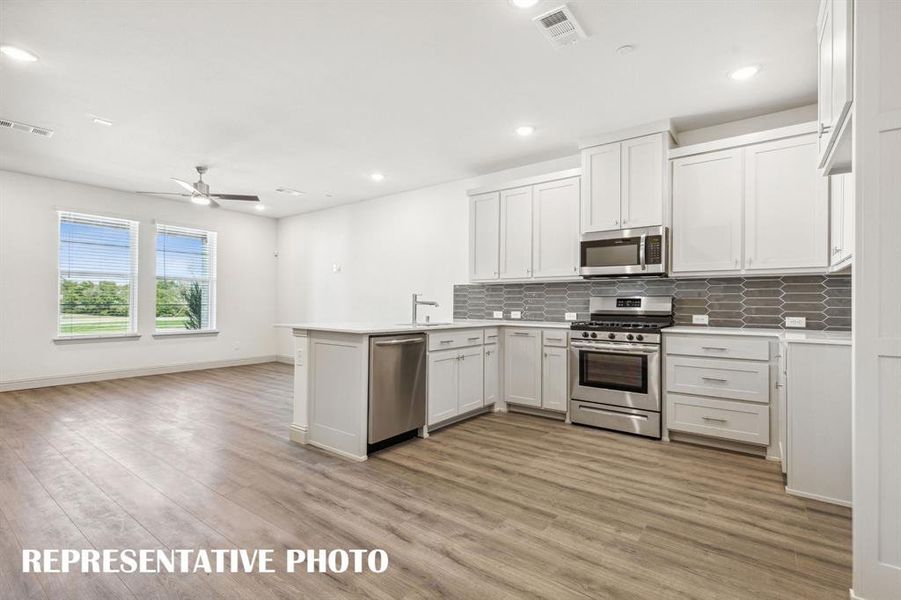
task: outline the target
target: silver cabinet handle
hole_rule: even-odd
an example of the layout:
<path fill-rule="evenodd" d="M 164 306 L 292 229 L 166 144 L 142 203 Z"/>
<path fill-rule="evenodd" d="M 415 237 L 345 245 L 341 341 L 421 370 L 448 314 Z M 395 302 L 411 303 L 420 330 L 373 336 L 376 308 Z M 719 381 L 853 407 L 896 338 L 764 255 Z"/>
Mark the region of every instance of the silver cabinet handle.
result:
<path fill-rule="evenodd" d="M 727 379 L 723 378 L 712 377 L 702 376 L 701 379 L 707 381 L 713 381 L 720 382 L 724 383 L 727 382 Z"/>
<path fill-rule="evenodd" d="M 726 423 L 728 421 L 725 419 L 706 416 L 702 416 L 702 419 L 706 421 L 718 422 L 722 423 Z"/>
<path fill-rule="evenodd" d="M 543 355 L 546 359 L 548 357 L 548 353 L 546 352 L 544 352 Z"/>
<path fill-rule="evenodd" d="M 375 342 L 375 346 L 383 346 L 403 344 L 418 344 L 424 341 L 420 338 L 411 338 L 409 339 L 383 341 Z"/>
<path fill-rule="evenodd" d="M 831 129 L 831 125 L 827 125 L 822 123 L 818 123 L 818 137 L 822 137 L 823 135 L 828 133 Z"/>
<path fill-rule="evenodd" d="M 736 259 L 734 263 L 735 268 L 739 268 L 740 264 L 740 260 Z"/>
<path fill-rule="evenodd" d="M 834 247 L 833 250 L 833 255 L 834 255 L 838 254 L 841 250 L 839 247 Z"/>
<path fill-rule="evenodd" d="M 485 352 L 486 356 L 489 356 L 493 353 L 489 350 Z"/>
<path fill-rule="evenodd" d="M 529 332 L 514 332 L 513 331 L 514 335 L 521 336 L 528 336 L 533 335 Z"/>
<path fill-rule="evenodd" d="M 440 340 L 439 343 L 442 344 L 448 344 L 452 343 L 453 340 Z"/>
<path fill-rule="evenodd" d="M 480 337 L 470 337 L 466 339 L 469 341 L 477 341 L 481 339 Z"/>
<path fill-rule="evenodd" d="M 703 350 L 727 351 L 727 348 L 723 347 L 718 347 L 702 346 L 702 350 Z"/>
<path fill-rule="evenodd" d="M 619 220 L 614 220 L 613 223 L 615 225 L 619 225 Z"/>

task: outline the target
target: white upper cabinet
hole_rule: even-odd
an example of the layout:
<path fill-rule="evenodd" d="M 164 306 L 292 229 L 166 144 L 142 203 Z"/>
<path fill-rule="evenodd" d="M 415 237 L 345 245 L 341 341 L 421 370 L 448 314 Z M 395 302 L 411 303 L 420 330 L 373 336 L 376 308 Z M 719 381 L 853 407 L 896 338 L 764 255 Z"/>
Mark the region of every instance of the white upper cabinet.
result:
<path fill-rule="evenodd" d="M 742 226 L 742 149 L 732 149 L 676 159 L 672 163 L 672 204 L 673 272 L 739 271 L 741 267 Z"/>
<path fill-rule="evenodd" d="M 849 266 L 853 257 L 854 239 L 854 199 L 853 174 L 834 175 L 829 178 L 830 186 L 830 203 L 831 213 L 830 218 L 831 228 L 830 237 L 831 241 L 830 266 L 837 270 Z"/>
<path fill-rule="evenodd" d="M 664 134 L 656 134 L 622 142 L 622 185 L 621 224 L 623 228 L 647 227 L 661 225 L 663 221 L 665 156 L 664 155 Z"/>
<path fill-rule="evenodd" d="M 829 215 L 827 181 L 817 172 L 817 135 L 809 135 L 748 146 L 744 151 L 745 163 L 745 221 L 745 271 L 826 267 L 828 263 L 828 231 Z"/>
<path fill-rule="evenodd" d="M 499 278 L 500 220 L 499 215 L 500 197 L 499 191 L 470 197 L 470 279 L 474 281 L 494 280 Z"/>
<path fill-rule="evenodd" d="M 532 185 L 515 189 L 503 190 L 500 194 L 500 264 L 499 275 L 501 279 L 519 279 L 532 277 Z"/>
<path fill-rule="evenodd" d="M 582 186 L 581 232 L 612 230 L 620 229 L 621 207 L 621 144 L 616 143 L 582 150 L 582 163 L 583 167 Z"/>
<path fill-rule="evenodd" d="M 577 279 L 579 269 L 580 169 L 571 169 L 550 174 L 522 179 L 496 191 L 491 188 L 469 191 L 469 279 L 476 282 Z"/>
<path fill-rule="evenodd" d="M 533 277 L 544 277 L 573 276 L 578 275 L 579 253 L 579 213 L 580 177 L 571 178 L 535 185 L 533 189 L 533 238 L 532 251 Z"/>
<path fill-rule="evenodd" d="M 666 167 L 665 148 L 669 133 L 654 134 L 584 149 L 582 153 L 583 176 L 582 189 L 581 232 L 612 230 L 659 225 L 663 224 L 663 209 L 665 201 L 664 186 Z"/>
<path fill-rule="evenodd" d="M 853 86 L 852 57 L 853 7 L 852 0 L 821 0 L 818 22 L 818 119 L 819 123 L 818 166 L 830 173 L 834 168 L 850 168 L 850 128 L 845 125 L 850 116 Z"/>

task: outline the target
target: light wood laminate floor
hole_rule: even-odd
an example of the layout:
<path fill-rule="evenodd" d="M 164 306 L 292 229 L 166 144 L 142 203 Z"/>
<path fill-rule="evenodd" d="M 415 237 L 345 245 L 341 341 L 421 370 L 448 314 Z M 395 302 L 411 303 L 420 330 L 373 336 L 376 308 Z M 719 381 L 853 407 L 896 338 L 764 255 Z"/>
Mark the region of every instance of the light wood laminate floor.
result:
<path fill-rule="evenodd" d="M 514 414 L 489 414 L 385 450 L 363 463 L 351 463 L 287 441 L 292 385 L 292 367 L 272 364 L 138 378 L 0 394 L 0 598 L 253 598 L 428 598 L 817 599 L 847 599 L 850 582 L 850 518 L 848 510 L 784 495 L 779 465 L 761 459 L 680 444 L 669 444 Z M 286 548 L 385 548 L 391 565 L 385 574 L 133 575 L 22 575 L 21 548 L 274 548 L 278 558 Z"/>

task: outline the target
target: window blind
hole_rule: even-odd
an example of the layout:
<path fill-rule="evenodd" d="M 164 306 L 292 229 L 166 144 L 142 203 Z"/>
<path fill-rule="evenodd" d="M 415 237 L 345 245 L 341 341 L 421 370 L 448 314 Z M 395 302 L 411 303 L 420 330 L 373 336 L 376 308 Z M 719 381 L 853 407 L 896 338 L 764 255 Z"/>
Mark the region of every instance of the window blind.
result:
<path fill-rule="evenodd" d="M 193 330 L 216 329 L 216 233 L 214 232 L 169 225 L 157 224 L 156 239 L 156 329 L 160 331 L 184 329 Z"/>
<path fill-rule="evenodd" d="M 137 302 L 137 250 L 138 222 L 129 220 L 63 211 L 58 211 L 59 227 L 59 254 L 58 258 L 59 294 L 58 335 L 63 336 L 124 334 L 136 332 Z"/>

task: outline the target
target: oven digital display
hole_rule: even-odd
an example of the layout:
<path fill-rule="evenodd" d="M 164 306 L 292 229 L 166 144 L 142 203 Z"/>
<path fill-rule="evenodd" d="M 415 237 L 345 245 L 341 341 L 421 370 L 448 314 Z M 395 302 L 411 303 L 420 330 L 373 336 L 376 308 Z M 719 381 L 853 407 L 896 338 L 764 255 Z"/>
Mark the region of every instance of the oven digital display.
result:
<path fill-rule="evenodd" d="M 618 298 L 616 301 L 617 308 L 641 308 L 642 302 L 641 298 Z"/>

